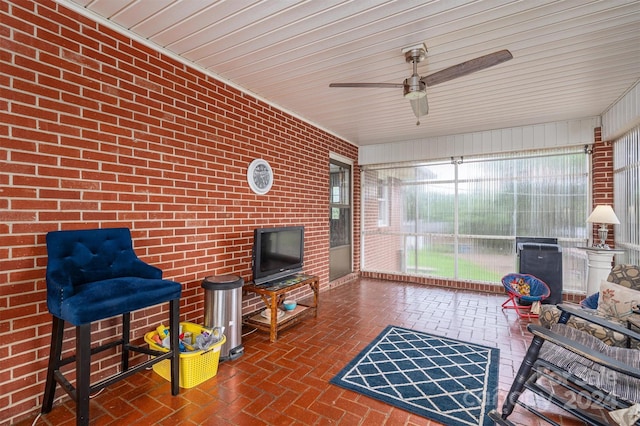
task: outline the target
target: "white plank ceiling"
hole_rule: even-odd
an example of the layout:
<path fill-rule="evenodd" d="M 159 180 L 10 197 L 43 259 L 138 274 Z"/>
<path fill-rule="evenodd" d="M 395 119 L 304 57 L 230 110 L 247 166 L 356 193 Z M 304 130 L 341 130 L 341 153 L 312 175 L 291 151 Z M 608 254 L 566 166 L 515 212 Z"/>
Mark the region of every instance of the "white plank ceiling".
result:
<path fill-rule="evenodd" d="M 519 1 L 497 0 L 470 1 L 384 0 L 263 0 L 58 0 L 64 4 L 105 19 L 228 82 L 360 146 L 527 125 L 601 115 L 640 79 L 640 0 L 533 0 Z M 417 124 L 408 100 L 402 97 L 402 89 L 358 88 L 329 88 L 330 82 L 371 82 L 400 83 L 412 74 L 401 49 L 422 43 L 428 46 L 427 58 L 417 66 L 419 75 L 424 76 L 472 58 L 503 49 L 511 50 L 514 60 L 427 89 L 430 113 Z"/>

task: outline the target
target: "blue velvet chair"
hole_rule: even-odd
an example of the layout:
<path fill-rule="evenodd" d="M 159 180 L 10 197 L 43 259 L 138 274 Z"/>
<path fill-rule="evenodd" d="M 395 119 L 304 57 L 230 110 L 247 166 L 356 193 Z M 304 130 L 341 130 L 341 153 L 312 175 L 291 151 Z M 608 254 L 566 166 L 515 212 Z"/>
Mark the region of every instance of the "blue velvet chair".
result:
<path fill-rule="evenodd" d="M 171 388 L 173 396 L 179 394 L 179 354 L 178 343 L 179 333 L 170 333 L 170 352 L 153 351 L 146 346 L 135 346 L 130 344 L 130 312 L 162 303 L 169 303 L 169 330 L 179 330 L 179 303 L 182 289 L 180 283 L 162 279 L 162 270 L 141 261 L 134 252 L 129 229 L 123 228 L 62 231 L 49 232 L 46 237 L 48 260 L 46 275 L 48 308 L 53 317 L 52 337 L 42 410 L 43 414 L 51 411 L 57 383 L 76 401 L 76 420 L 78 425 L 86 425 L 89 421 L 89 395 L 165 359 L 171 359 Z M 91 385 L 91 355 L 119 346 L 122 352 L 120 372 Z M 118 315 L 122 315 L 122 335 L 112 341 L 91 348 L 91 323 Z M 75 326 L 75 355 L 61 359 L 65 321 Z M 61 367 L 75 362 L 76 381 L 74 387 L 61 371 Z M 130 351 L 151 355 L 150 359 L 130 367 L 129 362 Z"/>

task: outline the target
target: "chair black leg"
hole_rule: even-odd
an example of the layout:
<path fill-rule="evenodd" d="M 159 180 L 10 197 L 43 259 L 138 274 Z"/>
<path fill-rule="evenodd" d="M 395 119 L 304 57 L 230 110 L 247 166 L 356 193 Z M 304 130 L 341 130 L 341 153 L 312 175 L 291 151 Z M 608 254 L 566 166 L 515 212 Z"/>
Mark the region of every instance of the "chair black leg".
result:
<path fill-rule="evenodd" d="M 179 339 L 179 307 L 180 299 L 175 299 L 170 301 L 170 350 L 172 351 L 173 355 L 171 359 L 171 383 L 172 395 L 179 395 L 179 364 L 180 360 Z"/>
<path fill-rule="evenodd" d="M 57 383 L 55 379 L 55 371 L 59 369 L 59 365 L 61 357 L 64 328 L 64 320 L 53 316 L 51 341 L 50 346 L 50 352 L 47 372 L 43 403 L 41 410 L 42 413 L 47 413 L 51 411 L 53 404 L 55 393 Z"/>
<path fill-rule="evenodd" d="M 571 315 L 569 312 L 565 311 L 561 311 L 561 314 L 558 321 L 559 324 L 567 324 L 568 321 L 571 316 Z"/>
<path fill-rule="evenodd" d="M 66 382 L 63 386 L 72 396 L 76 403 L 76 425 L 89 425 L 89 412 L 91 385 L 91 323 L 76 326 L 76 345 L 75 364 L 76 380 L 75 387 Z M 41 413 L 49 413 L 52 409 L 57 382 L 56 378 L 63 360 L 61 360 L 65 321 L 54 316 L 53 321 L 49 360 Z M 170 300 L 170 313 L 169 326 L 171 330 L 176 331 L 170 333 L 171 369 L 171 387 L 172 395 L 179 395 L 179 364 L 180 360 L 179 341 L 179 315 L 180 299 Z M 129 352 L 128 348 L 130 331 L 130 313 L 125 313 L 123 317 L 123 326 L 122 372 L 127 371 L 129 367 Z M 64 362 L 69 362 L 66 358 Z"/>
<path fill-rule="evenodd" d="M 502 418 L 506 419 L 512 412 L 518 399 L 523 392 L 524 386 L 527 380 L 529 379 L 534 363 L 537 359 L 544 340 L 536 335 L 532 340 L 525 357 L 519 369 L 502 408 Z"/>
<path fill-rule="evenodd" d="M 124 313 L 122 319 L 123 334 L 122 339 L 123 343 L 122 348 L 121 371 L 123 372 L 128 370 L 129 366 L 129 352 L 128 347 L 130 340 L 130 323 L 131 313 Z"/>
<path fill-rule="evenodd" d="M 76 394 L 76 425 L 89 425 L 90 378 L 91 376 L 91 323 L 76 326 L 76 384 L 75 388 Z"/>

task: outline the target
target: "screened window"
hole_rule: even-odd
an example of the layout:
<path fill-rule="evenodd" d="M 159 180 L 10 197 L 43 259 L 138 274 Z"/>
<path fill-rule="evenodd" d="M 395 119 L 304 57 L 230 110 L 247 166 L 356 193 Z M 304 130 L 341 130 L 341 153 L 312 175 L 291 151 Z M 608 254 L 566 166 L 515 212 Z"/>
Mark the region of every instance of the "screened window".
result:
<path fill-rule="evenodd" d="M 640 127 L 637 127 L 614 143 L 614 209 L 620 221 L 620 225 L 615 225 L 615 247 L 624 250 L 625 254 L 621 256 L 624 260 L 617 258 L 618 263 L 640 264 L 640 169 Z"/>
<path fill-rule="evenodd" d="M 446 162 L 406 165 L 395 167 L 370 167 L 363 171 L 363 270 L 368 271 L 448 278 L 499 284 L 502 276 L 516 270 L 515 237 L 556 237 L 563 250 L 564 291 L 584 291 L 586 279 L 586 259 L 584 251 L 576 248 L 587 244 L 587 223 L 589 192 L 589 160 L 583 149 L 572 149 L 532 152 L 499 156 L 457 159 Z M 367 224 L 380 223 L 379 203 L 366 199 L 370 194 L 380 194 L 380 182 L 394 182 L 388 188 L 394 206 L 389 210 L 388 228 L 381 229 Z"/>
<path fill-rule="evenodd" d="M 380 180 L 378 184 L 378 226 L 382 227 L 385 226 L 389 226 L 389 212 L 390 208 L 389 203 L 389 187 L 385 180 Z"/>

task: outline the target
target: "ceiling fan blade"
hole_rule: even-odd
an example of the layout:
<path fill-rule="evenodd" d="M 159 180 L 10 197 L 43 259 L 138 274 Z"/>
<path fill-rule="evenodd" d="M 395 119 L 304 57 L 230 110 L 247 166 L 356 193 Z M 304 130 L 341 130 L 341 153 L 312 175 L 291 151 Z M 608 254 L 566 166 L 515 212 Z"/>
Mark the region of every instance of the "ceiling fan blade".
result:
<path fill-rule="evenodd" d="M 385 83 L 331 83 L 328 87 L 340 87 L 363 88 L 403 88 L 404 86 L 403 84 Z"/>
<path fill-rule="evenodd" d="M 409 99 L 414 113 L 417 118 L 428 114 L 428 104 L 427 97 L 423 96 L 415 99 Z"/>
<path fill-rule="evenodd" d="M 444 82 L 488 68 L 509 60 L 513 58 L 512 54 L 507 50 L 502 50 L 466 61 L 421 78 L 421 80 L 428 86 L 432 86 Z"/>

